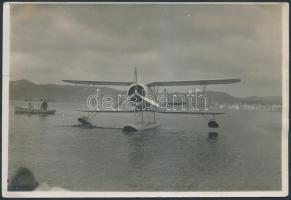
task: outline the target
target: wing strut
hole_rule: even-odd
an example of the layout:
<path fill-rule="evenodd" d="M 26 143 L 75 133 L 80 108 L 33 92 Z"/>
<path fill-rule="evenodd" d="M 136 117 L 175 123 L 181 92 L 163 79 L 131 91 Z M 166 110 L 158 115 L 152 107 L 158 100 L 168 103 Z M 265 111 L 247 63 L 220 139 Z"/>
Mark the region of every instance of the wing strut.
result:
<path fill-rule="evenodd" d="M 202 91 L 204 95 L 206 93 L 206 89 L 207 85 L 205 83 L 203 86 L 203 91 Z"/>

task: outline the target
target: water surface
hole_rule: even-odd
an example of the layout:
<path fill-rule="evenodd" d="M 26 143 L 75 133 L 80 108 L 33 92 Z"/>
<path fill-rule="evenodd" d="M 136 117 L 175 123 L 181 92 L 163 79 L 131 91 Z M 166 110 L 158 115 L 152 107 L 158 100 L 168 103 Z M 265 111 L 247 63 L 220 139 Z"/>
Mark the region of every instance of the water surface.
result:
<path fill-rule="evenodd" d="M 207 127 L 207 120 L 201 116 L 183 115 L 156 115 L 162 125 L 156 130 L 132 133 L 124 133 L 118 129 L 91 129 L 72 127 L 70 126 L 79 123 L 75 120 L 82 115 L 76 109 L 81 109 L 83 105 L 64 103 L 50 103 L 51 107 L 57 109 L 56 115 L 45 116 L 39 115 L 24 115 L 14 114 L 13 106 L 26 103 L 13 101 L 10 106 L 9 125 L 9 162 L 8 171 L 10 180 L 19 166 L 30 168 L 39 182 L 44 182 L 52 186 L 60 187 L 75 191 L 222 191 L 281 190 L 281 112 L 228 111 L 227 115 L 217 117 L 221 127 L 215 130 Z M 97 114 L 96 119 L 104 126 L 113 126 L 130 117 L 123 114 Z M 209 137 L 209 132 L 218 132 L 218 137 Z"/>

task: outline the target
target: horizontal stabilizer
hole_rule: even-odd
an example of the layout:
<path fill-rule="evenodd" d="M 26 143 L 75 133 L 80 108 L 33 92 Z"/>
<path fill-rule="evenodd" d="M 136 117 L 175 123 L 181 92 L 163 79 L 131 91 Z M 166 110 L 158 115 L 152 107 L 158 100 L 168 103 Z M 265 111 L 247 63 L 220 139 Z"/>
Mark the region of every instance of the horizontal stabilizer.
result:
<path fill-rule="evenodd" d="M 146 85 L 150 87 L 159 86 L 178 86 L 195 85 L 208 85 L 225 84 L 229 84 L 236 83 L 242 81 L 239 79 L 219 79 L 215 80 L 202 80 L 184 81 L 177 81 L 159 82 L 153 82 Z"/>
<path fill-rule="evenodd" d="M 103 85 L 120 86 L 129 86 L 134 83 L 132 82 L 120 82 L 104 81 L 89 81 L 73 80 L 61 80 L 68 83 L 76 84 L 91 85 Z"/>

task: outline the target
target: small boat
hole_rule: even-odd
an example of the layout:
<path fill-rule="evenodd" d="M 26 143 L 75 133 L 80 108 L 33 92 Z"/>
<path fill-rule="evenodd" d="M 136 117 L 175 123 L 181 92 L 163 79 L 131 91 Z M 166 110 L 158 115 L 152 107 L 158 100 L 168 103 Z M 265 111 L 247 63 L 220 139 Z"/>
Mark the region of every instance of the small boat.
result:
<path fill-rule="evenodd" d="M 34 109 L 31 109 L 23 107 L 17 107 L 16 105 L 15 109 L 15 113 L 24 114 L 24 113 L 31 114 L 55 114 L 56 110 L 50 110 L 36 109 L 32 108 Z"/>

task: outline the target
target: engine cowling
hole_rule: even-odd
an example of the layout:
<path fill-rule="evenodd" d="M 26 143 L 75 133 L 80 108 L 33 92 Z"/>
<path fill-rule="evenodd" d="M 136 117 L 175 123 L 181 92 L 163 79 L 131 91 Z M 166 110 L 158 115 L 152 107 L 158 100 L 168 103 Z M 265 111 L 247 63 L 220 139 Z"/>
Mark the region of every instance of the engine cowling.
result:
<path fill-rule="evenodd" d="M 131 97 L 130 100 L 132 101 L 141 102 L 142 100 L 143 99 L 139 96 L 145 97 L 147 96 L 148 97 L 153 98 L 153 94 L 151 89 L 148 87 L 144 85 L 140 84 L 133 84 L 129 86 L 127 93 L 127 95 Z M 141 96 L 136 95 L 135 94 L 134 96 L 135 92 Z"/>

